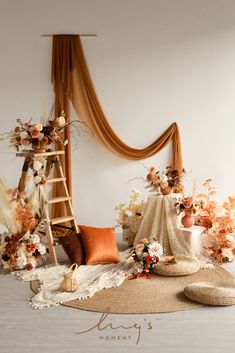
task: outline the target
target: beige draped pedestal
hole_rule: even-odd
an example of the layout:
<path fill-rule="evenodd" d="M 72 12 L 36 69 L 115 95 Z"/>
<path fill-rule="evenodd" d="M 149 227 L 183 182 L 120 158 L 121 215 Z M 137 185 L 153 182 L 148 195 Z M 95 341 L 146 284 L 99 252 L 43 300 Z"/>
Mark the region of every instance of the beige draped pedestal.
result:
<path fill-rule="evenodd" d="M 182 233 L 179 227 L 179 218 L 177 214 L 176 209 L 174 205 L 181 194 L 173 194 L 165 196 L 159 194 L 154 194 L 149 197 L 144 217 L 142 221 L 139 229 L 135 239 L 134 245 L 140 240 L 145 237 L 152 241 L 155 239 L 163 246 L 165 255 L 172 255 L 176 256 L 178 255 L 195 256 L 194 252 L 190 245 L 182 234 Z"/>

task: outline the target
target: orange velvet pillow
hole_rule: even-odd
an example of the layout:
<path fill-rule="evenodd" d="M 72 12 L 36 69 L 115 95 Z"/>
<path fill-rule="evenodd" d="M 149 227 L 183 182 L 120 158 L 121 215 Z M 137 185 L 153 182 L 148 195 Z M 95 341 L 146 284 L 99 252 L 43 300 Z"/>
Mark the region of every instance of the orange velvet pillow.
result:
<path fill-rule="evenodd" d="M 117 248 L 114 228 L 100 228 L 85 226 L 79 226 L 82 237 L 85 248 L 86 254 L 86 264 L 101 264 L 118 263 L 120 260 L 120 256 Z"/>

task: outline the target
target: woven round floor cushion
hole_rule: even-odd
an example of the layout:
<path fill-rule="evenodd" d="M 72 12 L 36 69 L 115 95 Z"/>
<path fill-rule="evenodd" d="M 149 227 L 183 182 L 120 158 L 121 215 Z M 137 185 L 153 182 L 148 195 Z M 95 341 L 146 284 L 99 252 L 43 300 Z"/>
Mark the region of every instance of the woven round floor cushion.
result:
<path fill-rule="evenodd" d="M 185 276 L 190 275 L 197 272 L 200 268 L 200 263 L 197 258 L 189 257 L 190 256 L 185 256 L 181 255 L 183 256 L 178 256 L 172 257 L 169 261 L 167 257 L 161 261 L 155 266 L 154 271 L 155 274 L 163 276 L 172 276 L 170 277 L 179 276 Z"/>
<path fill-rule="evenodd" d="M 203 304 L 212 305 L 224 306 L 229 305 L 234 305 L 235 303 L 235 285 L 234 283 L 234 287 L 230 287 L 216 286 L 211 283 L 201 282 L 197 282 L 186 286 L 184 290 L 186 297 L 193 301 Z"/>

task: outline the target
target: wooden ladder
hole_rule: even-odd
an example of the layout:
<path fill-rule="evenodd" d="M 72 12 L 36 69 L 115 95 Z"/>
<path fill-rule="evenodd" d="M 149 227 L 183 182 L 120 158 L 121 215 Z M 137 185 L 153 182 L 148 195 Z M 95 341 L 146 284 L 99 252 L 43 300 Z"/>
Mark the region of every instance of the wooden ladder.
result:
<path fill-rule="evenodd" d="M 47 227 L 46 232 L 48 243 L 47 245 L 52 263 L 57 264 L 57 257 L 55 248 L 56 244 L 53 235 L 51 226 L 69 222 L 74 232 L 78 233 L 78 228 L 72 205 L 71 198 L 68 192 L 66 181 L 66 177 L 64 176 L 59 156 L 64 154 L 64 151 L 53 151 L 41 153 L 32 151 L 27 151 L 25 152 L 17 153 L 16 156 L 25 158 L 22 170 L 22 173 L 19 181 L 18 188 L 19 192 L 24 191 L 26 186 L 28 172 L 29 170 L 29 163 L 32 158 L 39 157 L 43 157 L 47 160 L 44 167 L 45 172 L 46 180 L 45 184 L 39 185 L 40 191 L 42 196 L 44 217 L 46 218 Z M 49 205 L 55 204 L 58 203 L 65 203 L 67 214 L 66 216 L 55 218 L 51 218 L 50 215 Z M 62 185 L 61 191 L 64 195 L 52 198 L 48 198 L 46 189 L 45 185 L 55 183 L 61 183 Z M 53 177 L 49 177 L 51 176 L 54 168 L 54 173 Z"/>

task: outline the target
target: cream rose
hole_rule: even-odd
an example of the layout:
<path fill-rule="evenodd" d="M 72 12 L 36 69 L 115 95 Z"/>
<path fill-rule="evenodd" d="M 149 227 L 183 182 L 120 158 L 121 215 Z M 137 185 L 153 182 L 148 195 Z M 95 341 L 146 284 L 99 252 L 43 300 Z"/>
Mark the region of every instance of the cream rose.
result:
<path fill-rule="evenodd" d="M 64 126 L 65 122 L 65 118 L 62 116 L 61 116 L 57 118 L 57 122 L 60 127 Z"/>
<path fill-rule="evenodd" d="M 34 179 L 35 184 L 39 184 L 42 180 L 43 179 L 39 176 L 36 176 Z"/>
<path fill-rule="evenodd" d="M 24 131 L 20 132 L 20 135 L 21 139 L 25 139 L 29 136 L 28 135 L 27 131 Z"/>
<path fill-rule="evenodd" d="M 42 163 L 41 162 L 36 160 L 37 161 L 34 161 L 33 165 L 33 169 L 37 171 L 41 169 L 42 167 Z"/>

